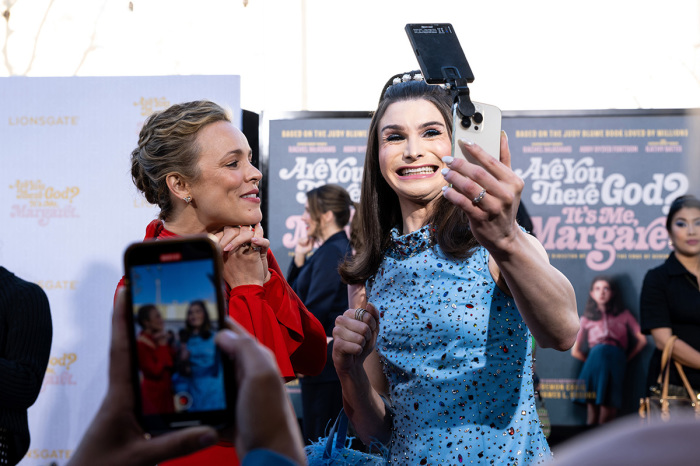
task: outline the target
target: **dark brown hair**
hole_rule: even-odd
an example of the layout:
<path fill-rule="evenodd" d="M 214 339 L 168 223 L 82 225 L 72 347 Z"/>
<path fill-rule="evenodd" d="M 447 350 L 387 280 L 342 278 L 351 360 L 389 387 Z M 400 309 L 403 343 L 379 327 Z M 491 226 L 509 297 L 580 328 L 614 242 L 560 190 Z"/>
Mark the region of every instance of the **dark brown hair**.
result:
<path fill-rule="evenodd" d="M 398 197 L 381 175 L 378 158 L 379 146 L 379 124 L 388 107 L 395 102 L 415 100 L 425 100 L 432 103 L 440 112 L 444 119 L 450 138 L 452 130 L 452 98 L 443 88 L 420 81 L 413 80 L 390 85 L 383 93 L 377 109 L 372 118 L 369 129 L 360 200 L 358 213 L 362 245 L 358 249 L 356 255 L 341 265 L 339 270 L 344 282 L 352 284 L 363 283 L 377 271 L 383 256 L 383 251 L 390 245 L 391 229 L 403 223 Z M 428 219 L 428 223 L 432 224 L 431 237 L 445 253 L 453 257 L 466 258 L 478 244 L 471 233 L 467 216 L 462 210 L 441 196 L 435 203 L 433 211 Z"/>
<path fill-rule="evenodd" d="M 351 209 L 354 205 L 348 192 L 340 186 L 333 184 L 326 184 L 311 190 L 307 193 L 308 211 L 310 216 L 313 221 L 319 223 L 323 214 L 328 211 L 332 211 L 335 224 L 340 228 L 344 228 L 350 220 L 351 213 Z M 310 233 L 315 237 L 319 232 L 315 231 Z"/>
<path fill-rule="evenodd" d="M 615 280 L 608 276 L 600 275 L 595 277 L 591 282 L 589 290 L 588 297 L 583 315 L 588 319 L 596 321 L 602 319 L 602 312 L 598 309 L 597 304 L 590 295 L 596 282 L 601 281 L 605 282 L 609 285 L 611 292 L 611 297 L 605 305 L 605 313 L 612 316 L 616 316 L 622 313 L 625 309 Z"/>
<path fill-rule="evenodd" d="M 696 208 L 700 209 L 700 199 L 697 199 L 695 196 L 688 194 L 678 197 L 671 203 L 667 217 L 666 222 L 666 228 L 669 233 L 671 232 L 671 227 L 673 218 L 677 212 L 683 208 Z"/>
<path fill-rule="evenodd" d="M 163 111 L 152 113 L 144 123 L 139 135 L 138 145 L 131 153 L 131 173 L 134 184 L 142 192 L 149 203 L 160 206 L 160 220 L 167 220 L 173 208 L 166 180 L 167 174 L 178 173 L 189 181 L 195 181 L 200 174 L 197 165 L 200 149 L 196 142 L 197 133 L 205 126 L 218 121 L 231 121 L 229 113 L 220 106 L 210 101 L 202 100 L 173 105 Z"/>

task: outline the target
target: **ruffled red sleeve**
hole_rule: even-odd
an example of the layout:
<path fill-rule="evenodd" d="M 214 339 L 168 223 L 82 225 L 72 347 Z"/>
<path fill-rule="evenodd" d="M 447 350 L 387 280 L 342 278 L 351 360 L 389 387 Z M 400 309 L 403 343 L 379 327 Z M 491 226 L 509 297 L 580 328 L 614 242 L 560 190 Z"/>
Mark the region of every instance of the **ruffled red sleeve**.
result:
<path fill-rule="evenodd" d="M 297 372 L 307 375 L 316 375 L 322 371 L 326 362 L 326 336 L 322 325 L 305 307 L 285 280 L 271 251 L 268 251 L 268 267 L 272 278 L 263 286 L 249 285 L 236 287 L 229 293 L 229 315 L 244 327 L 262 343 L 274 352 L 282 376 L 291 381 Z"/>

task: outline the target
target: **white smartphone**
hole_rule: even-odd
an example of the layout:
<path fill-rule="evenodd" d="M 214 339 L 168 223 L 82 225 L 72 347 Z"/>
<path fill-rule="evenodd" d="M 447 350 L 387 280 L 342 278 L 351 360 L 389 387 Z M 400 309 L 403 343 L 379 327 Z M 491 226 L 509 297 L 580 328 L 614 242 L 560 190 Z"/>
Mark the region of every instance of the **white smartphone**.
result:
<path fill-rule="evenodd" d="M 458 143 L 459 139 L 467 139 L 472 141 L 481 147 L 490 155 L 500 160 L 501 116 L 501 111 L 498 107 L 491 105 L 477 102 L 473 102 L 477 111 L 470 117 L 465 118 L 459 113 L 456 104 L 453 108 L 452 156 L 466 159 L 472 163 L 478 164 L 478 162 L 469 155 L 464 154 Z"/>

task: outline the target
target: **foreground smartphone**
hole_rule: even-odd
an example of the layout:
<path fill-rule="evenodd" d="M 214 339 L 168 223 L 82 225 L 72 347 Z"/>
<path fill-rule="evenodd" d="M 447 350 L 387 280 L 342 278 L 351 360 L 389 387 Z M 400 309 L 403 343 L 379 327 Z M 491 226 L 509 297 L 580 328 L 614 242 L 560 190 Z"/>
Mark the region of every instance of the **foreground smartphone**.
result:
<path fill-rule="evenodd" d="M 461 139 L 467 139 L 472 141 L 481 147 L 490 155 L 500 160 L 501 114 L 501 110 L 495 106 L 477 102 L 473 102 L 477 111 L 472 117 L 462 117 L 456 106 L 456 104 L 453 108 L 452 157 L 466 158 L 469 162 L 477 164 L 478 162 L 469 155 L 465 155 L 459 146 L 458 141 Z"/>
<path fill-rule="evenodd" d="M 221 274 L 221 254 L 214 239 L 206 235 L 196 237 L 180 238 L 136 243 L 129 246 L 124 255 L 125 275 L 128 299 L 129 332 L 136 415 L 145 431 L 154 434 L 191 426 L 208 425 L 221 428 L 234 418 L 235 386 L 231 365 L 219 351 L 214 342 L 214 335 L 223 326 L 226 313 Z"/>

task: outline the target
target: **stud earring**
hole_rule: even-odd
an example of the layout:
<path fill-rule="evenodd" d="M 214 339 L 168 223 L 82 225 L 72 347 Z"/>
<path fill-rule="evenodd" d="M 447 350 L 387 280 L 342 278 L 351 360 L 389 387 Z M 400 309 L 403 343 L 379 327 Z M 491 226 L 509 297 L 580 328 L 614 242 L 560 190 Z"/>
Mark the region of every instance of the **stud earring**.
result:
<path fill-rule="evenodd" d="M 182 199 L 184 200 L 186 204 L 190 204 L 191 200 L 192 202 L 192 198 L 191 196 L 187 196 Z"/>
<path fill-rule="evenodd" d="M 668 241 L 668 245 L 669 249 L 673 249 L 673 244 L 672 240 L 669 239 Z"/>

